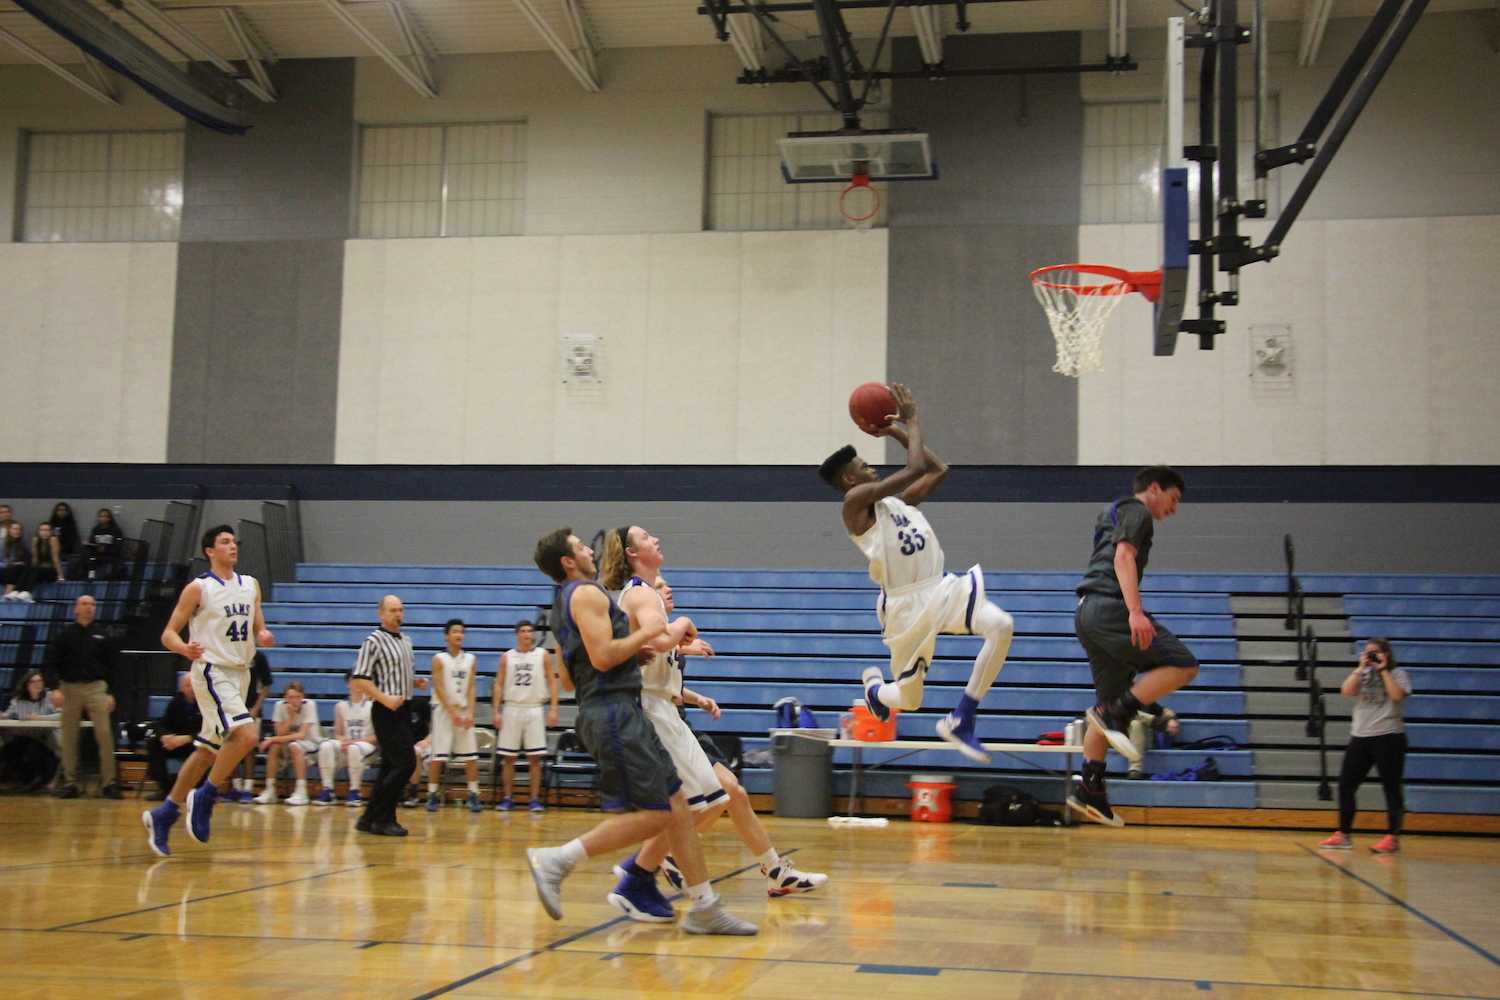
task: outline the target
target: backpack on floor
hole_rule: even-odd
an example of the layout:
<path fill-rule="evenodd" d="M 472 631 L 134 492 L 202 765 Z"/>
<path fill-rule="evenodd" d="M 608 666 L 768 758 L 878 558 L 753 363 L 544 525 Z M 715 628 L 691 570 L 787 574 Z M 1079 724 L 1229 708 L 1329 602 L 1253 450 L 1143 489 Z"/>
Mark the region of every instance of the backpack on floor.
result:
<path fill-rule="evenodd" d="M 986 788 L 979 811 L 979 820 L 987 825 L 1026 826 L 1036 825 L 1039 818 L 1038 802 L 1034 797 L 1012 786 L 997 785 Z"/>

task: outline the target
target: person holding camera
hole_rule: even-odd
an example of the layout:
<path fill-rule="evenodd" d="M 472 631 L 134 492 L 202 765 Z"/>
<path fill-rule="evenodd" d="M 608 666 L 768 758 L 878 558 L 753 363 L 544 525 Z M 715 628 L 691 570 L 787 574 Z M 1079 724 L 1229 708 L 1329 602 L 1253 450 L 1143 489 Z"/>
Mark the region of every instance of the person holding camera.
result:
<path fill-rule="evenodd" d="M 1345 751 L 1338 784 L 1339 830 L 1318 844 L 1321 849 L 1352 849 L 1351 835 L 1356 811 L 1356 794 L 1373 765 L 1378 769 L 1386 801 L 1388 817 L 1388 833 L 1369 849 L 1376 854 L 1397 854 L 1404 811 L 1403 777 L 1407 743 L 1401 703 L 1413 693 L 1408 673 L 1398 666 L 1389 641 L 1379 638 L 1368 641 L 1354 670 L 1344 680 L 1339 691 L 1354 700 L 1350 741 Z"/>

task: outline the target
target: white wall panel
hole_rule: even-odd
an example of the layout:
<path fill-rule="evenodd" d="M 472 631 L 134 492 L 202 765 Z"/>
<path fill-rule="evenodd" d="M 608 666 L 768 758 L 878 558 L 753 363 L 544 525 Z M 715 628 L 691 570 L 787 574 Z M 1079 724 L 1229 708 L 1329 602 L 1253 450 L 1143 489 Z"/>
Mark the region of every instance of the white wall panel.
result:
<path fill-rule="evenodd" d="M 163 461 L 165 457 L 177 248 L 175 244 L 95 244 L 42 245 L 0 244 L 0 274 L 4 274 L 6 303 L 0 314 L 0 368 L 5 372 L 8 411 L 26 418 L 0 439 L 0 461 Z"/>
<path fill-rule="evenodd" d="M 342 463 L 795 464 L 818 462 L 837 444 L 855 437 L 868 459 L 882 458 L 884 442 L 854 433 L 847 418 L 846 396 L 855 383 L 885 377 L 886 235 L 882 232 L 837 234 L 812 232 L 351 241 L 346 260 L 337 460 Z M 602 390 L 574 393 L 561 384 L 560 336 L 586 333 L 602 339 Z"/>
<path fill-rule="evenodd" d="M 1173 359 L 1151 357 L 1149 308 L 1136 296 L 1121 305 L 1106 336 L 1106 371 L 1081 378 L 1079 460 L 1085 464 L 1169 462 L 1227 464 L 1483 464 L 1500 460 L 1500 398 L 1491 387 L 1500 362 L 1500 294 L 1490 276 L 1500 258 L 1500 216 L 1432 219 L 1303 221 L 1294 229 L 1278 259 L 1242 271 L 1241 306 L 1219 310 L 1229 327 L 1213 352 L 1198 352 L 1195 338 L 1183 335 Z M 1081 256 L 1128 266 L 1149 266 L 1159 234 L 1157 226 L 1087 226 L 1080 229 Z M 1250 330 L 1260 324 L 1286 324 L 1293 330 L 1294 374 L 1290 385 L 1272 388 L 1250 379 Z M 1248 232 L 1258 241 L 1268 227 L 1258 222 Z"/>

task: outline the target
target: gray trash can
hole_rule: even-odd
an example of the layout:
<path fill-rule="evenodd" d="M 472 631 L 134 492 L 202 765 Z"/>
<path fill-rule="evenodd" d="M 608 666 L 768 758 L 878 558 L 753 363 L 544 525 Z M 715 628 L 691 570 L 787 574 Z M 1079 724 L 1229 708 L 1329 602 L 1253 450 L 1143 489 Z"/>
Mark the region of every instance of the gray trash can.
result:
<path fill-rule="evenodd" d="M 827 740 L 777 733 L 771 738 L 774 755 L 774 801 L 776 816 L 802 818 L 828 818 L 832 813 L 831 748 Z"/>

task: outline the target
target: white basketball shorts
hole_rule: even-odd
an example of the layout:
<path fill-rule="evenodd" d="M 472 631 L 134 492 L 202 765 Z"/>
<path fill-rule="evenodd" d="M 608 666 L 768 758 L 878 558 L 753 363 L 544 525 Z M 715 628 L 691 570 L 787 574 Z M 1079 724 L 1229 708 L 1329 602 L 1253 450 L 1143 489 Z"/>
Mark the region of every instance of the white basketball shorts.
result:
<path fill-rule="evenodd" d="M 191 667 L 190 676 L 196 700 L 202 716 L 201 732 L 193 739 L 196 745 L 217 751 L 230 731 L 241 726 L 256 724 L 256 720 L 248 712 L 245 701 L 250 685 L 250 671 L 244 666 L 227 666 L 197 660 Z"/>
<path fill-rule="evenodd" d="M 476 728 L 456 726 L 441 705 L 434 703 L 430 728 L 432 759 L 438 761 L 454 761 L 465 762 L 477 758 Z"/>
<path fill-rule="evenodd" d="M 679 714 L 676 706 L 666 699 L 643 694 L 642 705 L 660 740 L 670 757 L 682 784 L 682 789 L 692 810 L 701 811 L 721 804 L 727 794 L 721 784 L 712 764 L 692 730 Z"/>
<path fill-rule="evenodd" d="M 505 703 L 502 707 L 500 728 L 497 743 L 497 752 L 505 756 L 530 755 L 541 755 L 547 752 L 545 709 L 544 705 L 525 705 Z"/>

